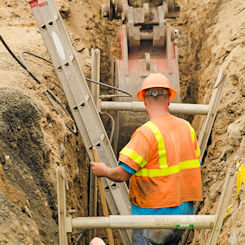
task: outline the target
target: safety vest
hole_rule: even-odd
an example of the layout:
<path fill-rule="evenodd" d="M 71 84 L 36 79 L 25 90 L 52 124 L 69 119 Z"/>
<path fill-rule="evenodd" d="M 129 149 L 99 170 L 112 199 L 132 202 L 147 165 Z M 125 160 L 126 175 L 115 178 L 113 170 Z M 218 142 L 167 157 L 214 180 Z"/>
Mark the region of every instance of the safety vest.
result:
<path fill-rule="evenodd" d="M 130 179 L 129 187 L 130 193 L 130 200 L 132 204 L 144 208 L 158 208 L 179 206 L 181 203 L 189 201 L 202 201 L 200 162 L 200 149 L 198 145 L 194 130 L 188 122 L 182 119 L 173 116 L 169 114 L 166 114 L 153 119 L 137 129 L 132 136 L 130 142 L 120 151 L 119 160 L 134 169 L 136 172 Z"/>

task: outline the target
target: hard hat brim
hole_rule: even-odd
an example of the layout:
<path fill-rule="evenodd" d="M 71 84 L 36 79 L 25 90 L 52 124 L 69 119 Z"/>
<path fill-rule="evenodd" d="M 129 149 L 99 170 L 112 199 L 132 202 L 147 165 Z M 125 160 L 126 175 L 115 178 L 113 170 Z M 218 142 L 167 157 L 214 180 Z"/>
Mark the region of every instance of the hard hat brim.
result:
<path fill-rule="evenodd" d="M 172 88 L 168 88 L 170 93 L 170 101 L 171 101 L 177 96 L 177 92 L 173 89 Z M 143 100 L 144 95 L 143 97 L 143 91 L 145 90 L 140 90 L 137 94 L 137 97 L 140 101 L 144 101 Z M 161 88 L 160 86 L 159 88 Z"/>

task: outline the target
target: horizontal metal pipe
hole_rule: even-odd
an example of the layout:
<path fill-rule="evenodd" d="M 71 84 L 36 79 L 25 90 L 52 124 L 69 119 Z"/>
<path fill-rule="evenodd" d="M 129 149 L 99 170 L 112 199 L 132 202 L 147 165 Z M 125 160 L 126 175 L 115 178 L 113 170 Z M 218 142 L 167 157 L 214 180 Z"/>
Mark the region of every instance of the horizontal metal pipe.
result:
<path fill-rule="evenodd" d="M 72 228 L 76 229 L 80 229 L 105 228 L 132 229 L 145 228 L 157 228 L 180 229 L 194 229 L 192 228 L 201 229 L 203 228 L 208 229 L 212 229 L 217 215 L 133 215 L 135 216 L 127 215 L 112 215 L 107 217 L 78 217 L 72 219 Z"/>
<path fill-rule="evenodd" d="M 170 103 L 169 110 L 170 108 L 170 113 L 177 114 L 175 113 L 185 114 L 189 114 L 193 115 L 194 114 L 205 115 L 207 114 L 209 109 L 209 105 L 201 104 L 196 104 L 176 103 Z M 143 102 L 114 102 L 102 101 L 101 104 L 101 109 L 104 110 L 114 110 L 125 111 L 144 112 L 145 108 Z"/>

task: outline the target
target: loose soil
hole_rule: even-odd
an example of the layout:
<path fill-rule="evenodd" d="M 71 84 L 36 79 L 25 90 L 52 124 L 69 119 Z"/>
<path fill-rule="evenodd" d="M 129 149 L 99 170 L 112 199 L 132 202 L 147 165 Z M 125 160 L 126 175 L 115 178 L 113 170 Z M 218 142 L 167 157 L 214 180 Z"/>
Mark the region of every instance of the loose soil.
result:
<path fill-rule="evenodd" d="M 56 166 L 65 166 L 69 189 L 67 193 L 67 208 L 75 211 L 74 216 L 88 216 L 88 211 L 89 161 L 80 135 L 75 135 L 65 126 L 64 121 L 72 126 L 73 120 L 57 105 L 62 116 L 58 115 L 50 103 L 46 94 L 46 86 L 60 99 L 65 107 L 69 109 L 62 87 L 51 64 L 25 54 L 26 62 L 33 73 L 42 81 L 41 85 L 35 82 L 0 43 L 0 207 L 0 244 L 58 244 L 56 181 Z M 245 118 L 243 114 L 245 103 L 245 63 L 243 57 L 245 53 L 245 2 L 241 0 L 179 0 L 181 11 L 180 18 L 168 22 L 180 31 L 178 40 L 181 98 L 183 102 L 205 104 L 209 103 L 217 76 L 220 69 L 226 69 L 229 73 L 224 90 L 202 165 L 204 201 L 201 206 L 199 214 L 215 214 L 228 168 L 235 165 L 236 159 L 244 159 L 245 149 Z M 91 68 L 91 47 L 101 49 L 101 81 L 111 84 L 110 61 L 111 54 L 118 55 L 117 31 L 120 25 L 120 20 L 109 21 L 100 17 L 100 7 L 103 0 L 56 0 L 57 6 L 62 16 L 80 65 L 85 76 L 90 78 Z M 28 51 L 49 59 L 49 55 L 33 17 L 27 1 L 15 0 L 1 0 L 0 5 L 0 34 L 17 56 L 22 51 Z M 218 244 L 245 244 L 245 215 L 244 186 L 242 186 L 238 199 L 234 202 L 229 214 L 225 219 L 219 238 Z M 191 234 L 188 244 L 206 244 L 210 231 L 200 230 Z M 199 135 L 204 116 L 193 116 L 188 118 Z M 73 234 L 69 239 L 70 244 L 75 244 L 79 235 Z M 101 229 L 97 235 L 106 239 L 106 233 Z M 86 233 L 80 244 L 89 244 Z M 113 93 L 113 91 L 103 88 L 101 94 Z M 234 185 L 231 203 L 237 193 Z M 121 244 L 116 233 L 116 244 Z"/>

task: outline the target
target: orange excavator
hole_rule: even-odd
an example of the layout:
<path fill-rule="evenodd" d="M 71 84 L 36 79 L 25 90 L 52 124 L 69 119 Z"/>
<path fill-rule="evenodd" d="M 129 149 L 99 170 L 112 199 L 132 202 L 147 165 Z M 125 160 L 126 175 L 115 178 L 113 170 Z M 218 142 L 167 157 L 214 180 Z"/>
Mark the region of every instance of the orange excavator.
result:
<path fill-rule="evenodd" d="M 115 86 L 132 94 L 132 97 L 117 97 L 115 101 L 137 101 L 136 92 L 140 89 L 142 81 L 149 73 L 159 72 L 165 75 L 169 78 L 172 87 L 176 90 L 178 95 L 173 102 L 180 102 L 179 91 L 180 91 L 179 80 L 178 57 L 178 50 L 175 41 L 178 31 L 166 23 L 166 18 L 175 18 L 179 16 L 180 7 L 175 2 L 175 0 L 157 0 L 153 1 L 149 0 L 111 0 L 106 4 L 102 4 L 102 15 L 112 20 L 114 18 L 121 18 L 122 25 L 118 33 L 119 41 L 121 45 L 121 59 L 115 58 L 112 65 L 113 69 L 112 80 Z M 118 112 L 115 117 L 116 127 L 113 146 L 115 151 L 126 143 L 130 134 L 134 131 L 136 127 L 143 123 L 146 119 L 146 114 L 137 114 L 137 120 L 134 120 L 135 113 L 129 112 Z M 120 134 L 120 145 L 118 145 L 118 140 Z"/>

